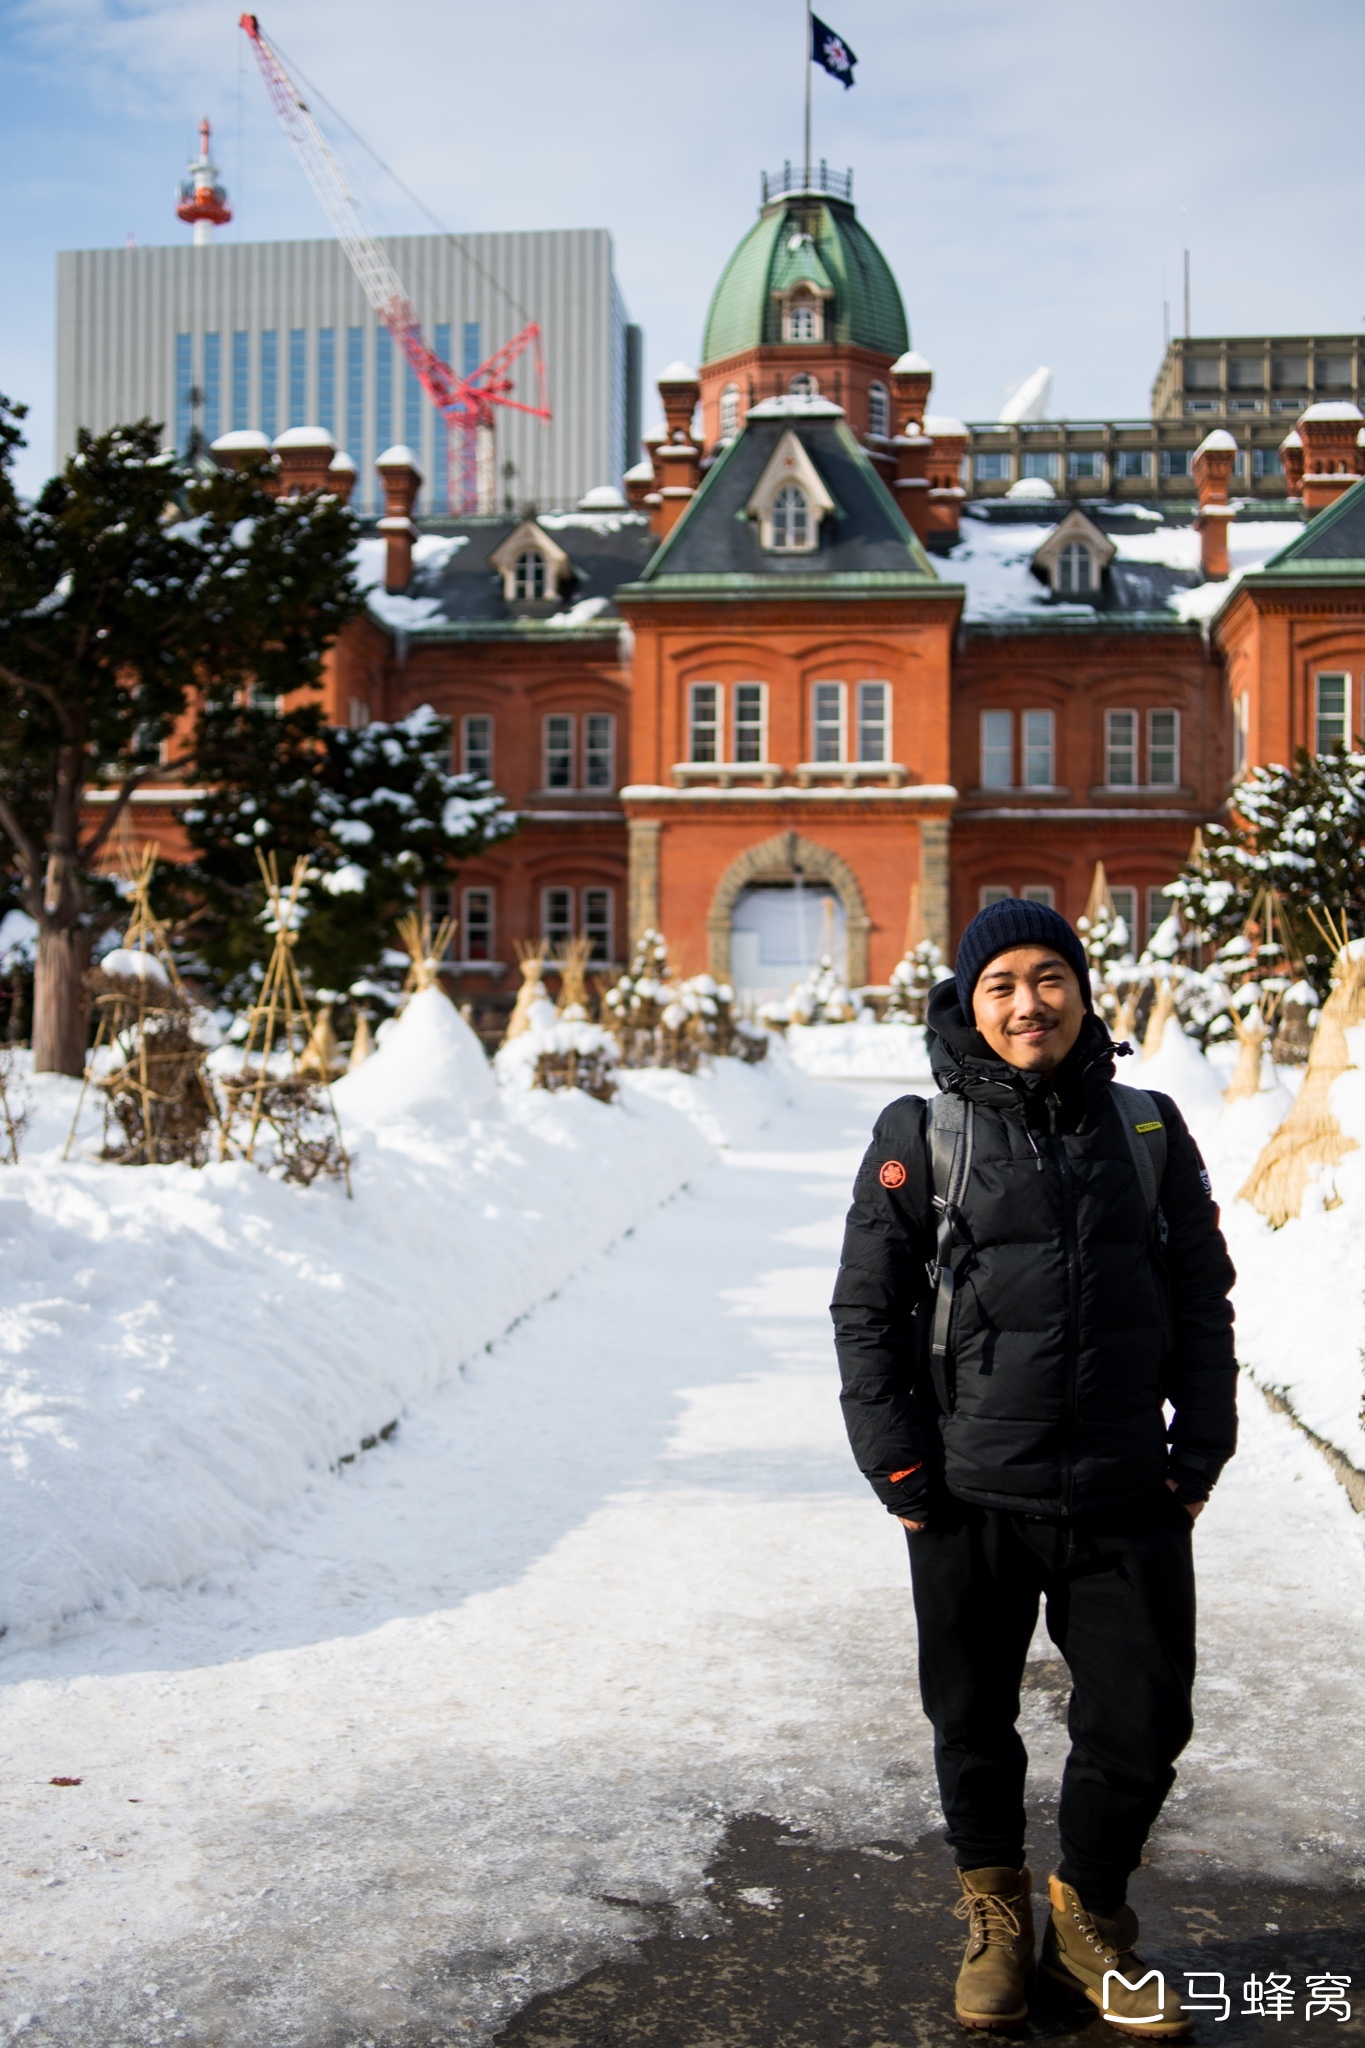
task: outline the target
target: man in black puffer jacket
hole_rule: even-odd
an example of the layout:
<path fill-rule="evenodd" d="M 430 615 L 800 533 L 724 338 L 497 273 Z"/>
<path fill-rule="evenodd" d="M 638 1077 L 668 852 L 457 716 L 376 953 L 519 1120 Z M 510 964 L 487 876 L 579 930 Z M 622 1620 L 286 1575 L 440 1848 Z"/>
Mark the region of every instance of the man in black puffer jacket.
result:
<path fill-rule="evenodd" d="M 970 1104 L 971 1165 L 945 1226 L 943 1153 L 936 1186 L 925 1101 L 907 1096 L 882 1113 L 857 1179 L 833 1305 L 847 1426 L 856 1459 L 881 1501 L 907 1528 L 919 1638 L 920 1683 L 970 1938 L 956 1990 L 958 2018 L 969 2026 L 1008 2029 L 1025 2017 L 1033 1941 L 1023 1799 L 1027 1756 L 1016 1729 L 1021 1677 L 1042 1597 L 1050 1635 L 1071 1669 L 1070 1738 L 1059 1813 L 1062 1848 L 1041 1967 L 1140 2036 L 1169 2039 L 1189 2031 L 1174 1991 L 1123 1989 L 1143 1975 L 1125 1890 L 1190 1733 L 1195 1613 L 1190 1527 L 1236 1443 L 1230 1264 L 1203 1163 L 1175 1105 L 1160 1095 L 1137 1140 L 1124 1127 L 1132 1106 L 1113 1092 L 1115 1045 L 1091 1006 L 1087 960 L 1074 930 L 1052 909 L 1013 898 L 986 908 L 963 934 L 954 977 L 936 986 L 928 1008 L 930 1059 L 938 1088 Z M 1138 1156 L 1159 1123 L 1164 1164 L 1154 1213 Z M 939 1261 L 950 1268 L 946 1301 L 935 1281 Z"/>

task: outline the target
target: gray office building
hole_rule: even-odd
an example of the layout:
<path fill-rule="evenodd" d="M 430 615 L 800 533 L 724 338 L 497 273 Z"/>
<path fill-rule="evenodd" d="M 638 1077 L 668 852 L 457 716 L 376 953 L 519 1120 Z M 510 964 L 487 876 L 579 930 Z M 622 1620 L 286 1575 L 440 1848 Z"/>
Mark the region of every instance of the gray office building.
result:
<path fill-rule="evenodd" d="M 185 448 L 195 425 L 210 442 L 231 429 L 258 429 L 271 438 L 290 426 L 322 425 L 358 466 L 357 508 L 376 507 L 375 457 L 397 442 L 413 448 L 426 479 L 419 509 L 432 516 L 447 510 L 445 428 L 414 374 L 370 308 L 339 244 L 331 240 L 254 243 L 218 240 L 213 245 L 71 251 L 58 256 L 57 460 L 72 452 L 80 426 L 97 430 L 148 415 L 164 423 L 166 444 Z M 549 506 L 570 504 L 595 485 L 617 482 L 639 454 L 638 330 L 629 327 L 607 230 L 388 237 L 384 246 L 406 285 L 429 345 L 460 374 L 467 374 L 533 319 L 542 330 L 552 424 L 499 408 L 496 454 L 499 497 Z M 516 397 L 536 403 L 534 368 L 528 351 L 513 369 Z"/>

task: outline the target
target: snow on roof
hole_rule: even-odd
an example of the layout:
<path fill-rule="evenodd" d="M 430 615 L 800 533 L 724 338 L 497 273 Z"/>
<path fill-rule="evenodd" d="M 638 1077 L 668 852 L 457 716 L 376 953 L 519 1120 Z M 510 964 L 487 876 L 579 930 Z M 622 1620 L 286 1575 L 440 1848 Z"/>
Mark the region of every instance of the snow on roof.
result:
<path fill-rule="evenodd" d="M 681 360 L 673 363 L 659 375 L 656 381 L 659 385 L 699 382 L 696 370 Z"/>
<path fill-rule="evenodd" d="M 411 449 L 402 444 L 394 444 L 377 458 L 376 466 L 381 469 L 389 467 L 398 468 L 403 467 L 418 468 L 417 460 Z"/>
<path fill-rule="evenodd" d="M 251 429 L 240 429 L 228 432 L 217 438 L 211 445 L 211 452 L 227 452 L 251 450 L 268 451 L 271 445 L 267 436 L 262 431 Z"/>
<path fill-rule="evenodd" d="M 549 615 L 545 622 L 549 627 L 571 628 L 586 624 L 601 614 L 607 607 L 609 600 L 602 594 L 581 599 L 565 610 Z"/>
<path fill-rule="evenodd" d="M 911 350 L 901 355 L 893 364 L 891 374 L 903 373 L 907 374 L 931 372 L 932 366 L 924 356 L 915 351 Z"/>
<path fill-rule="evenodd" d="M 792 418 L 835 418 L 844 416 L 844 409 L 828 399 L 791 394 L 785 394 L 764 400 L 750 408 L 746 416 L 748 420 L 758 420 Z"/>
<path fill-rule="evenodd" d="M 356 473 L 357 465 L 349 454 L 344 451 L 337 451 L 329 465 L 329 470 Z"/>
<path fill-rule="evenodd" d="M 964 423 L 953 416 L 945 415 L 927 415 L 923 423 L 926 433 L 932 438 L 941 438 L 967 435 L 968 430 Z"/>
<path fill-rule="evenodd" d="M 304 425 L 286 429 L 276 436 L 274 443 L 275 450 L 282 449 L 325 446 L 330 448 L 335 446 L 332 436 L 323 427 L 315 425 Z"/>
<path fill-rule="evenodd" d="M 577 502 L 577 510 L 582 511 L 625 509 L 625 500 L 615 485 L 603 484 L 590 488 Z"/>
<path fill-rule="evenodd" d="M 1234 436 L 1225 429 L 1214 428 L 1203 440 L 1195 451 L 1196 456 L 1206 451 L 1224 451 L 1237 452 L 1238 444 Z"/>
<path fill-rule="evenodd" d="M 535 523 L 548 533 L 569 530 L 604 535 L 647 524 L 646 515 L 628 509 L 618 497 L 616 508 L 597 511 L 577 510 L 537 514 Z"/>
<path fill-rule="evenodd" d="M 627 482 L 645 482 L 653 480 L 654 473 L 653 464 L 647 460 L 641 460 L 626 471 L 624 479 Z"/>
<path fill-rule="evenodd" d="M 1231 571 L 1228 579 L 1205 582 L 1189 590 L 1177 593 L 1170 599 L 1171 607 L 1184 622 L 1204 624 L 1219 609 L 1236 583 L 1249 571 L 1261 568 L 1273 555 L 1304 532 L 1301 522 L 1279 521 L 1241 522 L 1234 520 L 1226 527 Z"/>
<path fill-rule="evenodd" d="M 383 589 L 387 558 L 387 543 L 383 538 L 365 537 L 357 542 L 352 552 L 357 585 L 368 594 L 372 609 L 379 611 L 374 599 L 379 596 L 389 603 L 434 605 L 434 601 L 423 599 L 390 599 Z M 413 568 L 432 572 L 439 571 L 457 551 L 468 544 L 468 535 L 442 536 L 428 534 L 418 536 L 413 545 Z M 385 620 L 389 623 L 409 625 L 416 621 L 409 616 L 399 620 Z M 421 616 L 431 616 L 430 609 Z"/>
<path fill-rule="evenodd" d="M 1279 445 L 1281 449 L 1288 447 L 1302 447 L 1302 438 L 1296 429 L 1291 429 Z"/>
<path fill-rule="evenodd" d="M 1039 477 L 1024 477 L 1011 484 L 1005 495 L 1009 500 L 1053 500 L 1057 496 L 1053 486 L 1047 479 Z"/>
<path fill-rule="evenodd" d="M 1330 421 L 1361 420 L 1363 416 L 1353 401 L 1320 401 L 1309 406 L 1300 416 L 1300 425 L 1304 420 L 1315 421 Z"/>

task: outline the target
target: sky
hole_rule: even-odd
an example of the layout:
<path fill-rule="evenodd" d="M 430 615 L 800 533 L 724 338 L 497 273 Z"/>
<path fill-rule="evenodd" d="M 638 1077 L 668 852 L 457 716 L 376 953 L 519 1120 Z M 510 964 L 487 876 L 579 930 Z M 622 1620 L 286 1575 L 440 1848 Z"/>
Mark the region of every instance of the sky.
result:
<path fill-rule="evenodd" d="M 1163 347 L 1163 297 L 1180 332 L 1182 245 L 1191 247 L 1193 333 L 1353 332 L 1365 323 L 1353 101 L 1329 82 L 1360 75 L 1365 12 L 1354 0 L 1301 0 L 1291 15 L 1271 0 L 953 0 L 825 0 L 821 11 L 859 56 L 854 89 L 813 74 L 814 155 L 854 171 L 858 211 L 898 275 L 915 345 L 935 366 L 934 410 L 989 420 L 1013 386 L 1042 362 L 1054 369 L 1053 414 L 1068 418 L 1145 416 Z M 649 377 L 679 357 L 695 361 L 708 299 L 728 254 L 755 216 L 760 171 L 800 157 L 805 15 L 800 0 L 575 0 L 386 0 L 265 0 L 264 31 L 451 230 L 608 227 L 630 315 L 644 327 Z M 230 0 L 0 0 L 0 390 L 30 405 L 19 483 L 31 491 L 53 466 L 55 252 L 64 248 L 181 241 L 172 193 L 207 112 L 236 217 L 227 234 L 266 240 L 327 233 L 325 220 L 272 114 Z M 430 223 L 334 128 L 379 231 L 423 231 Z"/>

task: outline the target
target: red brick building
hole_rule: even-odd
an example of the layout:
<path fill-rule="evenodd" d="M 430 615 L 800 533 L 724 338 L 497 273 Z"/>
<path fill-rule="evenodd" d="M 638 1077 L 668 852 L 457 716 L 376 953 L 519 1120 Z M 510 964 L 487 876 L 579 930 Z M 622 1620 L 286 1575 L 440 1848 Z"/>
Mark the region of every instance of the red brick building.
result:
<path fill-rule="evenodd" d="M 461 997 L 511 996 L 517 940 L 588 934 L 599 964 L 623 962 L 642 928 L 663 929 L 683 971 L 709 969 L 755 997 L 783 990 L 821 950 L 838 952 L 853 985 L 884 982 L 908 941 L 929 934 L 946 948 L 993 893 L 1038 894 L 1075 918 L 1100 858 L 1140 943 L 1166 910 L 1160 894 L 1241 767 L 1359 731 L 1365 672 L 1365 519 L 1355 407 L 1310 407 L 1286 451 L 1292 501 L 1270 509 L 1228 503 L 1235 445 L 1215 431 L 1200 451 L 1189 505 L 1067 504 L 1041 474 L 986 502 L 968 502 L 959 480 L 965 430 L 928 410 L 933 371 L 912 352 L 896 282 L 837 179 L 816 190 L 774 190 L 724 271 L 707 319 L 701 370 L 677 364 L 660 381 L 665 415 L 620 495 L 604 486 L 572 511 L 412 524 L 418 477 L 404 449 L 383 458 L 387 515 L 361 549 L 371 602 L 330 663 L 329 712 L 341 722 L 397 717 L 426 702 L 454 720 L 459 765 L 491 776 L 523 819 L 520 833 L 465 869 L 455 883 Z"/>

